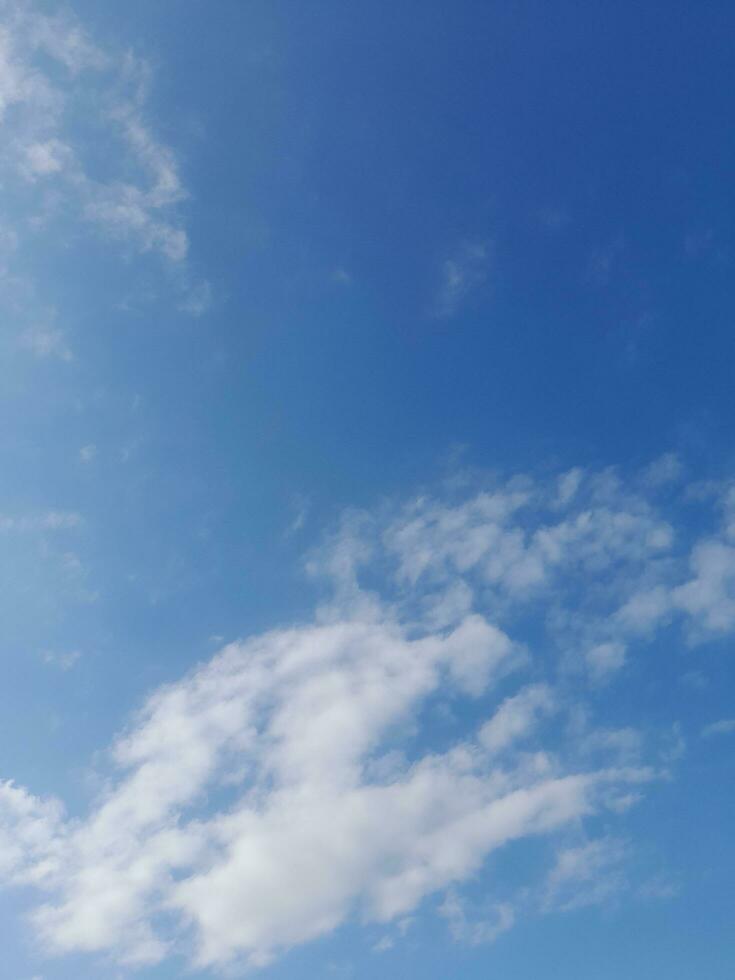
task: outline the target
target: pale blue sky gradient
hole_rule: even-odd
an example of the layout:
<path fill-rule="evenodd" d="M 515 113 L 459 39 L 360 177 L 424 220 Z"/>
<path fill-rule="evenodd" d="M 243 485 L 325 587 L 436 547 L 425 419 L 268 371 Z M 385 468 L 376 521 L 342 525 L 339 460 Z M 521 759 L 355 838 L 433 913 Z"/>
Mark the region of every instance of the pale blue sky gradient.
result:
<path fill-rule="evenodd" d="M 0 413 L 0 658 L 0 931 L 5 975 L 15 980 L 252 975 L 268 979 L 406 977 L 727 980 L 732 976 L 735 572 L 733 116 L 732 4 L 423 2 L 417 3 L 257 0 L 32 3 L 0 2 Z"/>

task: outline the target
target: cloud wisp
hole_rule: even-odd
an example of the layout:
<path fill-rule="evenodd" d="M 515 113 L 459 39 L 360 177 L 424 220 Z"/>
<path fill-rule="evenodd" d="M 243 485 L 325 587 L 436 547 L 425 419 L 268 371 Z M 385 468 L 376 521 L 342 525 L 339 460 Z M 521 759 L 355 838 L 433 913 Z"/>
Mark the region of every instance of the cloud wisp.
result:
<path fill-rule="evenodd" d="M 448 319 L 456 315 L 473 292 L 483 286 L 488 278 L 492 257 L 492 245 L 484 241 L 473 241 L 464 243 L 449 257 L 442 263 L 440 281 L 434 307 L 434 315 L 441 319 Z"/>
<path fill-rule="evenodd" d="M 145 60 L 95 41 L 71 13 L 48 14 L 35 5 L 4 0 L 0 4 L 0 132 L 2 136 L 0 175 L 13 203 L 2 217 L 0 229 L 0 276 L 11 308 L 32 309 L 32 320 L 21 334 L 21 346 L 41 357 L 56 356 L 69 361 L 72 355 L 62 329 L 53 323 L 54 311 L 39 299 L 26 256 L 36 249 L 40 234 L 48 242 L 50 229 L 65 247 L 92 234 L 122 245 L 131 257 L 146 254 L 159 257 L 183 311 L 199 316 L 211 305 L 211 287 L 193 277 L 188 266 L 189 241 L 182 207 L 188 195 L 174 151 L 155 135 L 150 105 L 151 71 Z"/>

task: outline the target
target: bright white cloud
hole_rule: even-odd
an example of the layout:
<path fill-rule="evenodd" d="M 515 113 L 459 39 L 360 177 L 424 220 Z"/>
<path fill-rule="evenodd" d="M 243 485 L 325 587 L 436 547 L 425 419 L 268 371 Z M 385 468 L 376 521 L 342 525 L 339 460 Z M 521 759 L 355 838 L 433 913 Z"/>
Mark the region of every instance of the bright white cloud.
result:
<path fill-rule="evenodd" d="M 38 799 L 11 782 L 0 782 L 0 881 L 20 882 L 39 880 L 53 864 L 53 856 L 59 841 L 63 817 L 63 810 L 57 801 Z"/>
<path fill-rule="evenodd" d="M 569 831 L 595 813 L 613 820 L 636 803 L 646 783 L 670 769 L 682 738 L 650 740 L 639 729 L 601 727 L 585 705 L 589 688 L 619 669 L 661 623 L 671 621 L 703 637 L 728 628 L 727 605 L 733 601 L 726 527 L 718 502 L 714 529 L 703 539 L 690 541 L 645 496 L 629 491 L 613 473 L 578 472 L 574 480 L 517 478 L 453 502 L 425 497 L 385 514 L 351 514 L 307 565 L 332 588 L 311 622 L 230 644 L 199 669 L 155 692 L 112 748 L 113 767 L 106 791 L 83 820 L 63 821 L 59 808 L 15 787 L 7 793 L 6 837 L 22 841 L 5 861 L 9 881 L 33 880 L 48 893 L 32 918 L 49 950 L 107 953 L 126 963 L 156 962 L 174 950 L 188 950 L 199 968 L 265 964 L 287 948 L 325 935 L 349 920 L 397 925 L 434 895 L 454 937 L 470 943 L 493 940 L 513 924 L 516 903 L 489 897 L 481 916 L 468 914 L 460 889 L 496 849 L 527 837 Z M 621 885 L 626 848 L 608 839 L 559 850 L 556 865 L 536 889 L 545 909 L 600 903 Z M 32 526 L 59 530 L 75 522 L 51 511 Z M 458 727 L 436 728 L 436 710 L 463 721 Z"/>

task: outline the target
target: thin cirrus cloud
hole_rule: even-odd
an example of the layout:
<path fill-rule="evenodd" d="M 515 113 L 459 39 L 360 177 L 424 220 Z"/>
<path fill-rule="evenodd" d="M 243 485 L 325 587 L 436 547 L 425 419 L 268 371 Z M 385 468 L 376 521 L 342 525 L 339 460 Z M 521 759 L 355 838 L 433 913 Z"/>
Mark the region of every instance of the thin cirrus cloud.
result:
<path fill-rule="evenodd" d="M 149 120 L 150 67 L 135 55 L 96 43 L 71 14 L 47 14 L 33 5 L 6 1 L 0 4 L 0 131 L 4 148 L 0 152 L 0 174 L 15 203 L 0 229 L 0 272 L 9 313 L 30 321 L 20 332 L 20 346 L 40 357 L 73 358 L 64 329 L 52 322 L 57 315 L 40 292 L 26 257 L 37 247 L 39 234 L 48 242 L 50 228 L 63 243 L 91 234 L 122 246 L 132 254 L 158 256 L 166 266 L 182 311 L 197 317 L 212 305 L 210 284 L 193 276 L 188 264 L 189 242 L 181 207 L 188 197 L 173 150 L 158 139 Z"/>
<path fill-rule="evenodd" d="M 437 318 L 447 319 L 456 315 L 474 292 L 484 285 L 489 275 L 492 256 L 492 244 L 486 241 L 469 241 L 463 243 L 442 262 L 439 286 L 435 299 L 433 312 Z"/>
<path fill-rule="evenodd" d="M 24 330 L 20 337 L 20 346 L 40 358 L 57 358 L 63 361 L 68 362 L 73 360 L 73 354 L 68 345 L 64 332 L 52 324 L 36 324 Z"/>
<path fill-rule="evenodd" d="M 557 855 L 555 863 L 548 875 L 544 888 L 543 905 L 545 911 L 561 910 L 566 911 L 586 906 L 603 904 L 623 890 L 625 886 L 623 866 L 627 851 L 625 842 L 612 838 L 603 837 L 580 845 L 561 849 Z"/>
<path fill-rule="evenodd" d="M 41 532 L 70 530 L 79 527 L 83 522 L 82 516 L 78 512 L 50 510 L 42 513 L 30 515 L 26 514 L 18 515 L 0 514 L 0 532 Z"/>
<path fill-rule="evenodd" d="M 613 834 L 574 840 L 589 819 L 602 814 L 608 827 L 671 772 L 681 749 L 646 726 L 613 729 L 595 720 L 590 697 L 601 671 L 620 677 L 663 624 L 694 645 L 735 626 L 729 615 L 735 559 L 728 483 L 702 502 L 710 531 L 693 538 L 679 522 L 677 504 L 642 480 L 623 483 L 613 471 L 576 471 L 574 479 L 517 477 L 453 499 L 422 496 L 392 510 L 349 515 L 307 562 L 307 569 L 330 587 L 310 621 L 228 644 L 200 668 L 154 691 L 111 748 L 108 787 L 83 819 L 68 820 L 60 803 L 8 782 L 0 790 L 0 870 L 6 885 L 32 886 L 40 892 L 32 924 L 49 952 L 104 953 L 133 966 L 184 954 L 198 968 L 262 967 L 290 948 L 327 935 L 349 920 L 386 931 L 382 949 L 399 940 L 404 922 L 420 912 L 438 912 L 457 942 L 493 942 L 527 915 L 606 902 L 630 886 L 626 865 L 634 848 Z M 552 855 L 516 894 L 490 894 L 478 913 L 468 904 L 462 887 L 499 848 L 531 838 L 546 838 Z M 431 711 L 471 705 L 478 722 L 448 729 L 438 744 Z M 658 616 L 635 619 L 635 600 L 655 589 L 659 595 Z M 625 645 L 626 657 L 598 653 L 606 645 Z"/>
<path fill-rule="evenodd" d="M 735 733 L 735 718 L 728 718 L 719 720 L 709 724 L 704 727 L 701 733 L 703 737 L 707 738 L 718 735 L 727 735 Z"/>
<path fill-rule="evenodd" d="M 36 184 L 46 179 L 54 179 L 54 190 L 62 193 L 55 206 L 76 218 L 90 221 L 112 235 L 130 240 L 140 249 L 158 251 L 173 262 L 185 259 L 189 241 L 172 207 L 187 197 L 171 150 L 156 140 L 144 119 L 148 68 L 128 55 L 120 55 L 98 48 L 71 17 L 45 15 L 32 7 L 6 2 L 3 6 L 5 20 L 0 39 L 0 116 L 5 134 L 4 171 Z M 126 180 L 112 172 L 104 179 L 93 176 L 88 161 L 90 132 L 82 133 L 78 116 L 81 109 L 90 109 L 94 134 L 114 146 L 135 172 L 135 179 Z M 95 92 L 91 108 L 85 92 Z"/>

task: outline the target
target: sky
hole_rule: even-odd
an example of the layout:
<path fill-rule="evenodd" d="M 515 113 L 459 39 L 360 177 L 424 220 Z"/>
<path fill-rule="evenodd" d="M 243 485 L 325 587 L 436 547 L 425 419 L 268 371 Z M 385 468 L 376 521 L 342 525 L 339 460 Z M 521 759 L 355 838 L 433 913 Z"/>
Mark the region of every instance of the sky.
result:
<path fill-rule="evenodd" d="M 735 789 L 735 399 L 732 4 L 582 2 L 201 0 L 115 3 L 0 0 L 0 733 L 0 934 L 4 975 L 15 980 L 373 977 L 731 980 L 732 968 Z"/>

